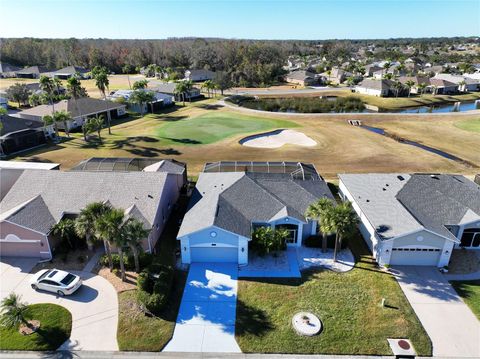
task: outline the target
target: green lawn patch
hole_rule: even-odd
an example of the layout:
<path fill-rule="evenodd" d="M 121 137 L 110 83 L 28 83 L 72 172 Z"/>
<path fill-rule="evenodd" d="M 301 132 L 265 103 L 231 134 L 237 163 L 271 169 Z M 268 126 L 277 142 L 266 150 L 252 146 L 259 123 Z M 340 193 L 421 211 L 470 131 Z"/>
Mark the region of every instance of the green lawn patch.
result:
<path fill-rule="evenodd" d="M 480 119 L 472 119 L 470 120 L 464 120 L 456 122 L 454 125 L 459 128 L 470 132 L 475 132 L 480 133 Z"/>
<path fill-rule="evenodd" d="M 237 309 L 236 338 L 243 352 L 311 354 L 349 354 L 392 355 L 386 338 L 409 338 L 413 343 L 418 354 L 427 356 L 432 354 L 431 342 L 396 281 L 390 274 L 378 271 L 362 240 L 357 238 L 351 246 L 358 261 L 354 270 L 346 273 L 336 273 L 325 270 L 321 270 L 304 273 L 302 278 L 297 280 L 241 280 L 239 283 Z M 293 315 L 300 311 L 310 311 L 319 316 L 324 326 L 323 332 L 318 336 L 310 337 L 299 337 L 292 328 L 291 321 Z M 382 298 L 386 298 L 387 307 L 381 307 Z"/>
<path fill-rule="evenodd" d="M 163 144 L 182 145 L 210 144 L 238 134 L 248 134 L 280 128 L 296 127 L 296 124 L 288 121 L 241 115 L 233 113 L 209 113 L 196 117 L 176 120 L 168 122 L 160 127 L 156 135 L 162 140 Z"/>
<path fill-rule="evenodd" d="M 0 327 L 0 350 L 17 350 L 46 351 L 55 350 L 67 340 L 70 336 L 72 324 L 72 318 L 71 314 L 68 310 L 61 306 L 53 304 L 34 304 L 28 306 L 28 313 L 31 319 L 40 321 L 40 327 L 38 331 L 30 335 L 23 335 L 19 333 L 17 328 L 13 328 L 9 329 L 4 327 Z"/>
<path fill-rule="evenodd" d="M 475 280 L 473 281 L 454 281 L 450 282 L 454 288 L 457 292 L 463 299 L 480 321 L 480 280 Z"/>

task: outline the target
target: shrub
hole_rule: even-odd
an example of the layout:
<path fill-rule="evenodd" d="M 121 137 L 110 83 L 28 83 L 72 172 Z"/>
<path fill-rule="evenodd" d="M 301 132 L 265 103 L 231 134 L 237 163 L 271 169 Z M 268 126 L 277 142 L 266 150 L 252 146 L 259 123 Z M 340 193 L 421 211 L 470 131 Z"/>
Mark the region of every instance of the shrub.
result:
<path fill-rule="evenodd" d="M 151 292 L 153 284 L 148 272 L 146 271 L 142 271 L 137 278 L 137 288 L 142 291 Z"/>
<path fill-rule="evenodd" d="M 146 268 L 152 263 L 154 256 L 151 254 L 142 252 L 139 256 L 140 269 Z M 124 253 L 124 259 L 125 269 L 130 271 L 135 269 L 134 256 L 130 253 Z M 116 253 L 112 253 L 112 257 L 113 267 L 119 269 L 120 267 L 119 255 Z M 103 255 L 100 260 L 101 266 L 109 266 L 107 255 Z"/>
<path fill-rule="evenodd" d="M 153 294 L 140 290 L 137 290 L 137 298 L 138 302 L 142 305 L 149 311 L 156 315 L 160 314 L 163 309 L 166 305 L 168 296 L 164 294 L 153 293 Z"/>
<path fill-rule="evenodd" d="M 322 242 L 323 238 L 322 235 L 314 235 L 316 236 L 311 236 L 307 238 L 304 242 L 305 247 L 316 248 L 322 248 Z M 327 238 L 327 248 L 332 249 L 334 249 L 335 245 L 335 235 L 328 235 Z M 342 239 L 342 244 L 341 249 L 344 249 L 348 247 L 348 240 L 349 239 L 346 238 Z"/>

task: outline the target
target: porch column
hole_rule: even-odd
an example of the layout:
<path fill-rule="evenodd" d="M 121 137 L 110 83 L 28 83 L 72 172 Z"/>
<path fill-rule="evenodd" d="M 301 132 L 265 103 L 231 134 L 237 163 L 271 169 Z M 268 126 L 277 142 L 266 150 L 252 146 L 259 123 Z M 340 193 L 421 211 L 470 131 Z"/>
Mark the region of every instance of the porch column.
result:
<path fill-rule="evenodd" d="M 299 247 L 302 245 L 303 235 L 303 224 L 301 223 L 300 222 L 297 226 L 298 229 L 297 238 L 296 246 Z"/>
<path fill-rule="evenodd" d="M 316 220 L 312 220 L 311 223 L 311 235 L 316 235 L 317 233 L 317 222 Z"/>

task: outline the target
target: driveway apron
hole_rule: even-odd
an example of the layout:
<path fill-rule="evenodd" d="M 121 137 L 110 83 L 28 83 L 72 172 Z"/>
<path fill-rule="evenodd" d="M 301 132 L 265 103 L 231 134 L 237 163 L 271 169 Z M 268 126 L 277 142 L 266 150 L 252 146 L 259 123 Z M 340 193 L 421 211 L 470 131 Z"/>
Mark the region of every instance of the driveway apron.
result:
<path fill-rule="evenodd" d="M 177 319 L 173 337 L 164 350 L 172 352 L 241 352 L 234 335 L 235 331 L 238 265 L 234 263 L 193 263 L 190 268 Z"/>
<path fill-rule="evenodd" d="M 480 322 L 444 277 L 439 273 L 437 268 L 413 266 L 408 267 L 394 267 L 398 271 L 397 278 L 400 286 L 432 341 L 434 356 L 449 357 L 463 357 L 480 358 Z"/>

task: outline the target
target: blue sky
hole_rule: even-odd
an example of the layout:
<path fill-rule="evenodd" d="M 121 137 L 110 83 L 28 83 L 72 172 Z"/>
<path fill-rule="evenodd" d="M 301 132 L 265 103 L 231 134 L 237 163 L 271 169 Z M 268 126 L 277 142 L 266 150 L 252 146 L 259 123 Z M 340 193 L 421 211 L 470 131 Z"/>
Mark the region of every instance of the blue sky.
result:
<path fill-rule="evenodd" d="M 254 1 L 226 0 L 204 1 L 128 0 L 0 0 L 0 37 L 95 38 L 159 38 L 192 36 L 199 37 L 246 38 L 261 39 L 342 39 L 408 37 L 465 36 L 480 35 L 480 0 L 331 0 L 290 1 L 284 0 L 258 0 Z"/>

